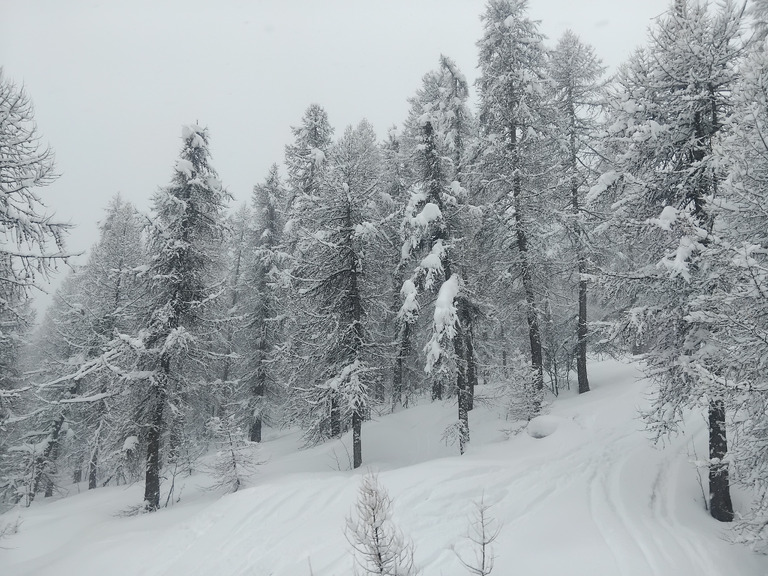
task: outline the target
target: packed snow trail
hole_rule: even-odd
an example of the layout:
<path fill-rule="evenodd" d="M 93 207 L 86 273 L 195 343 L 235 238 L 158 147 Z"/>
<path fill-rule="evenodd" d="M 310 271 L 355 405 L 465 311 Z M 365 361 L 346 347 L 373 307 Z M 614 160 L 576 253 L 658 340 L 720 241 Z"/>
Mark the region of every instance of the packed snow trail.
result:
<path fill-rule="evenodd" d="M 647 402 L 648 385 L 635 365 L 604 361 L 590 364 L 593 392 L 580 396 L 567 393 L 554 401 L 548 414 L 532 421 L 527 429 L 507 439 L 503 429 L 511 426 L 488 408 L 479 408 L 471 413 L 472 443 L 464 457 L 440 443 L 441 431 L 453 421 L 455 406 L 428 403 L 370 422 L 364 427 L 364 459 L 394 500 L 394 522 L 415 544 L 416 560 L 425 576 L 458 576 L 467 573 L 456 556 L 473 557 L 466 535 L 474 501 L 483 498 L 501 529 L 494 546 L 496 564 L 493 575 L 560 576 L 766 576 L 768 559 L 728 542 L 728 528 L 711 519 L 703 508 L 703 497 L 693 465 L 694 453 L 706 454 L 706 430 L 702 417 L 692 414 L 686 434 L 670 441 L 664 450 L 651 446 L 638 415 Z M 141 486 L 100 489 L 51 502 L 42 501 L 23 511 L 20 532 L 2 543 L 8 548 L 0 551 L 0 573 L 4 576 L 86 575 L 215 576 L 303 576 L 327 576 L 352 574 L 352 557 L 342 529 L 355 501 L 362 471 L 347 471 L 347 453 L 341 441 L 298 451 L 298 434 L 271 431 L 263 449 L 269 459 L 251 488 L 223 498 L 201 489 L 203 475 L 185 480 L 180 503 L 150 515 L 127 518 L 116 515 L 141 499 Z"/>

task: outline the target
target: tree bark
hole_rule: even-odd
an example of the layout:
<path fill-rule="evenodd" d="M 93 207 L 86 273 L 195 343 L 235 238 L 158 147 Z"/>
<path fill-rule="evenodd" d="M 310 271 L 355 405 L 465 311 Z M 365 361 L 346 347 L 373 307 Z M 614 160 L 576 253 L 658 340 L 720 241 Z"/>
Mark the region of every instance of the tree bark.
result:
<path fill-rule="evenodd" d="M 362 463 L 361 429 L 361 426 L 363 418 L 359 408 L 353 412 L 352 417 L 353 447 L 353 468 L 356 469 L 360 467 Z"/>
<path fill-rule="evenodd" d="M 727 442 L 725 420 L 725 405 L 723 400 L 710 400 L 709 409 L 709 454 L 710 458 L 709 475 L 710 509 L 711 516 L 721 522 L 731 522 L 734 517 L 733 507 L 730 494 L 728 464 L 722 460 L 727 456 Z"/>
<path fill-rule="evenodd" d="M 147 447 L 144 502 L 147 511 L 154 511 L 159 508 L 160 498 L 160 448 L 163 429 L 163 416 L 166 393 L 165 387 L 170 369 L 170 363 L 168 358 L 164 357 L 161 360 L 161 381 L 155 383 L 151 390 L 151 404 L 152 408 L 151 419 L 147 435 Z"/>
<path fill-rule="evenodd" d="M 477 363 L 474 350 L 474 338 L 475 338 L 472 319 L 468 318 L 465 334 L 465 350 L 467 365 L 467 390 L 468 394 L 467 401 L 467 410 L 470 411 L 474 408 L 474 402 L 475 388 L 478 382 L 477 367 Z"/>
<path fill-rule="evenodd" d="M 411 324 L 403 319 L 400 334 L 400 338 L 393 376 L 393 388 L 392 409 L 393 413 L 398 404 L 404 406 L 403 400 L 405 373 L 405 363 L 411 351 Z"/>
<path fill-rule="evenodd" d="M 464 329 L 461 318 L 456 324 L 456 333 L 453 340 L 454 347 L 454 351 L 456 358 L 456 385 L 458 412 L 459 434 L 459 442 L 460 454 L 464 454 L 466 446 L 470 441 L 469 432 L 468 414 L 469 394 L 466 373 L 466 362 L 464 361 L 466 357 Z"/>
<path fill-rule="evenodd" d="M 522 204 L 522 185 L 520 175 L 520 163 L 517 139 L 517 126 L 513 124 L 510 128 L 510 141 L 509 146 L 513 164 L 512 192 L 515 211 L 514 215 L 517 246 L 519 254 L 522 280 L 526 301 L 526 314 L 529 331 L 529 340 L 531 355 L 531 362 L 534 374 L 534 388 L 538 391 L 543 390 L 543 355 L 538 315 L 536 308 L 532 266 L 529 258 L 528 241 L 523 216 L 524 210 Z"/>
<path fill-rule="evenodd" d="M 31 504 L 40 488 L 40 485 L 49 469 L 50 460 L 56 453 L 58 443 L 61 429 L 65 420 L 64 414 L 60 414 L 51 425 L 51 431 L 49 435 L 49 440 L 42 454 L 35 459 L 35 471 L 30 492 L 28 496 L 27 507 Z M 46 493 L 52 484 L 46 483 Z"/>
<path fill-rule="evenodd" d="M 578 342 L 577 357 L 578 393 L 581 394 L 590 391 L 587 370 L 587 339 L 588 335 L 587 316 L 587 282 L 583 275 L 586 273 L 586 265 L 585 258 L 580 253 L 578 262 L 579 278 L 579 313 L 577 331 L 577 338 Z"/>

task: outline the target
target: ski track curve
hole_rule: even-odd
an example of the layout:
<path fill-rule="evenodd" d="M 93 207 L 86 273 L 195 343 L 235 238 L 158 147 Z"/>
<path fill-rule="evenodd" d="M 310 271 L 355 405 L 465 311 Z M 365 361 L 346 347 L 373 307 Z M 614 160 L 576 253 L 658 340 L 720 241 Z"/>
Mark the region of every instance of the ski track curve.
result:
<path fill-rule="evenodd" d="M 622 435 L 608 442 L 601 453 L 592 459 L 587 486 L 587 500 L 592 521 L 611 552 L 619 575 L 624 576 L 722 576 L 722 566 L 714 554 L 702 543 L 691 537 L 691 530 L 674 515 L 675 503 L 674 487 L 680 472 L 677 462 L 686 450 L 686 444 L 666 448 L 667 454 L 653 461 L 655 469 L 650 472 L 653 480 L 648 487 L 648 498 L 638 501 L 638 494 L 629 494 L 625 488 L 625 480 L 631 476 L 639 461 L 634 461 L 633 450 L 639 448 L 630 435 Z"/>

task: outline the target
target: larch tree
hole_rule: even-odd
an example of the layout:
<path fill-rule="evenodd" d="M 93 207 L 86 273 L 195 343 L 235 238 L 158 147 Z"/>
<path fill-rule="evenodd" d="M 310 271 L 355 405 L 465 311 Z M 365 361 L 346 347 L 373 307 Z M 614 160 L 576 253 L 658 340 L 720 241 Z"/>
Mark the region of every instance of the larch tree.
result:
<path fill-rule="evenodd" d="M 344 136 L 328 151 L 328 165 L 317 192 L 303 193 L 295 198 L 293 203 L 294 233 L 297 240 L 292 275 L 301 309 L 296 311 L 293 351 L 301 362 L 294 369 L 290 379 L 296 402 L 296 417 L 305 429 L 307 441 L 312 442 L 340 435 L 347 426 L 351 426 L 353 439 L 353 468 L 362 464 L 361 428 L 378 368 L 370 359 L 374 344 L 369 319 L 371 314 L 368 249 L 369 242 L 376 232 L 368 217 L 379 180 L 380 162 L 378 146 L 372 127 L 364 120 L 358 127 L 346 129 Z"/>
<path fill-rule="evenodd" d="M 249 439 L 261 443 L 263 422 L 268 415 L 267 403 L 270 397 L 277 394 L 278 388 L 276 380 L 277 370 L 274 366 L 276 351 L 281 342 L 281 315 L 283 303 L 280 298 L 281 276 L 280 271 L 285 259 L 280 249 L 283 217 L 281 210 L 285 199 L 285 191 L 280 179 L 277 165 L 273 165 L 263 183 L 254 187 L 252 198 L 253 218 L 250 242 L 252 247 L 245 261 L 245 282 L 248 289 L 244 302 L 245 318 L 242 349 L 244 360 L 244 374 L 242 379 L 249 405 Z"/>
<path fill-rule="evenodd" d="M 87 472 L 89 489 L 96 488 L 99 474 L 105 482 L 115 476 L 121 461 L 106 461 L 120 452 L 126 438 L 137 433 L 124 409 L 124 403 L 114 399 L 121 393 L 119 378 L 108 370 L 92 373 L 81 373 L 77 368 L 91 366 L 108 348 L 116 332 L 129 332 L 136 327 L 141 288 L 135 273 L 143 262 L 143 223 L 135 208 L 118 195 L 111 200 L 100 224 L 100 239 L 92 248 L 88 261 L 57 290 L 53 305 L 49 310 L 37 341 L 48 381 L 38 387 L 38 396 L 48 398 L 49 406 L 44 415 L 50 424 L 41 428 L 53 431 L 66 424 L 74 441 L 70 450 L 75 481 L 79 481 L 84 468 Z M 60 439 L 58 434 L 48 440 L 53 453 L 59 452 Z"/>
<path fill-rule="evenodd" d="M 151 512 L 159 507 L 163 436 L 169 429 L 168 419 L 177 420 L 183 417 L 191 396 L 201 385 L 205 366 L 211 364 L 215 350 L 206 332 L 205 312 L 221 291 L 212 272 L 214 265 L 213 243 L 221 240 L 225 232 L 223 212 L 228 196 L 210 163 L 208 130 L 195 125 L 184 126 L 181 154 L 175 165 L 171 184 L 158 190 L 153 199 L 153 216 L 148 238 L 150 258 L 144 276 L 147 282 L 146 314 L 137 338 L 124 337 L 122 341 L 135 353 L 141 383 L 145 384 L 146 465 L 144 507 Z"/>
<path fill-rule="evenodd" d="M 547 156 L 541 152 L 548 135 L 544 103 L 546 91 L 546 65 L 543 37 L 536 23 L 527 17 L 527 0 L 489 0 L 483 15 L 483 35 L 478 43 L 480 76 L 477 81 L 480 104 L 479 116 L 484 189 L 489 212 L 498 224 L 498 243 L 504 249 L 515 254 L 504 259 L 510 263 L 509 274 L 499 271 L 508 281 L 518 276 L 524 292 L 524 305 L 531 362 L 530 395 L 532 399 L 530 408 L 535 414 L 539 409 L 543 387 L 543 356 L 540 315 L 536 281 L 537 255 L 533 243 L 533 232 L 537 225 L 535 208 L 542 193 L 543 163 Z"/>
<path fill-rule="evenodd" d="M 601 109 L 602 87 L 600 78 L 604 70 L 591 47 L 583 43 L 570 29 L 563 34 L 556 47 L 549 55 L 549 75 L 553 91 L 553 114 L 554 134 L 557 140 L 556 159 L 560 175 L 558 186 L 569 200 L 571 211 L 565 223 L 574 248 L 578 278 L 578 316 L 576 330 L 578 391 L 582 393 L 589 391 L 587 363 L 588 317 L 587 313 L 588 269 L 588 241 L 586 235 L 585 217 L 582 205 L 587 186 L 593 178 L 596 166 L 592 140 L 597 130 L 597 118 Z"/>
<path fill-rule="evenodd" d="M 476 375 L 472 324 L 475 314 L 475 305 L 470 301 L 462 250 L 465 246 L 464 232 L 469 236 L 467 194 L 460 182 L 465 155 L 464 143 L 468 136 L 470 120 L 466 104 L 468 93 L 468 83 L 451 59 L 442 56 L 439 69 L 424 75 L 422 86 L 411 100 L 411 109 L 405 132 L 411 167 L 410 193 L 401 229 L 402 243 L 400 269 L 410 273 L 401 286 L 402 304 L 398 316 L 400 328 L 400 358 L 410 345 L 406 337 L 413 332 L 427 295 L 436 294 L 428 341 L 425 347 L 425 369 L 432 379 L 432 399 L 441 399 L 455 392 L 458 402 L 457 428 L 450 433 L 457 438 L 462 454 L 469 439 L 469 418 Z"/>
<path fill-rule="evenodd" d="M 613 335 L 624 337 L 644 349 L 649 371 L 659 385 L 648 422 L 660 434 L 678 427 L 684 407 L 704 404 L 709 418 L 709 506 L 712 517 L 724 522 L 734 519 L 729 486 L 726 411 L 731 395 L 720 379 L 703 377 L 702 368 L 710 363 L 711 344 L 718 339 L 717 327 L 692 314 L 696 299 L 718 290 L 722 277 L 712 273 L 712 261 L 706 257 L 719 225 L 711 201 L 717 197 L 724 175 L 712 149 L 725 134 L 723 121 L 728 111 L 740 54 L 740 12 L 727 2 L 714 13 L 706 6 L 693 2 L 676 2 L 673 10 L 663 16 L 652 29 L 648 49 L 636 53 L 621 71 L 611 102 L 607 127 L 614 165 L 588 193 L 590 203 L 601 197 L 608 214 L 600 228 L 616 254 L 609 272 L 603 276 L 604 294 L 627 306 L 614 314 Z"/>
<path fill-rule="evenodd" d="M 6 422 L 11 414 L 24 409 L 20 396 L 26 387 L 13 374 L 18 372 L 19 346 L 32 318 L 28 305 L 31 293 L 66 257 L 62 241 L 68 226 L 55 222 L 49 214 L 35 189 L 51 184 L 55 179 L 53 152 L 41 144 L 34 119 L 32 104 L 27 93 L 6 77 L 0 67 L 0 231 L 4 238 L 0 253 L 0 352 L 3 356 L 0 361 L 6 367 L 0 386 L 0 455 L 4 455 L 9 432 Z M 18 423 L 24 420 L 23 415 L 15 414 Z"/>
<path fill-rule="evenodd" d="M 739 528 L 746 540 L 763 553 L 768 547 L 768 454 L 765 449 L 768 438 L 768 398 L 765 373 L 768 362 L 768 337 L 765 320 L 768 309 L 768 271 L 766 257 L 768 222 L 765 200 L 768 193 L 768 63 L 764 30 L 768 5 L 754 1 L 752 9 L 763 8 L 762 17 L 753 22 L 755 33 L 747 54 L 739 67 L 739 77 L 731 95 L 733 107 L 723 121 L 727 137 L 720 139 L 715 148 L 716 163 L 729 171 L 709 205 L 716 224 L 702 256 L 710 265 L 710 275 L 718 278 L 707 293 L 701 294 L 691 303 L 690 318 L 711 327 L 706 352 L 696 366 L 700 379 L 727 390 L 731 412 L 739 416 L 728 421 L 729 429 L 737 432 L 731 438 L 728 455 L 737 472 L 736 479 L 755 493 L 751 510 L 740 513 Z"/>

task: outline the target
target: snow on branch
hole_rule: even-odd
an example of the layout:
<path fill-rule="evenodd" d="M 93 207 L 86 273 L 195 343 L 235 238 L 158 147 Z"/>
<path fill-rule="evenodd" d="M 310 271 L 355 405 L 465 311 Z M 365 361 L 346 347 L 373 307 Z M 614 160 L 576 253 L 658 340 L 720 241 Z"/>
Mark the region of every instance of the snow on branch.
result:
<path fill-rule="evenodd" d="M 440 360 L 449 354 L 445 347 L 447 343 L 452 341 L 456 334 L 456 325 L 458 321 L 457 310 L 455 304 L 455 300 L 460 290 L 460 283 L 458 274 L 454 274 L 441 285 L 435 304 L 433 328 L 433 335 L 425 347 L 426 361 L 425 372 L 431 373 Z"/>

